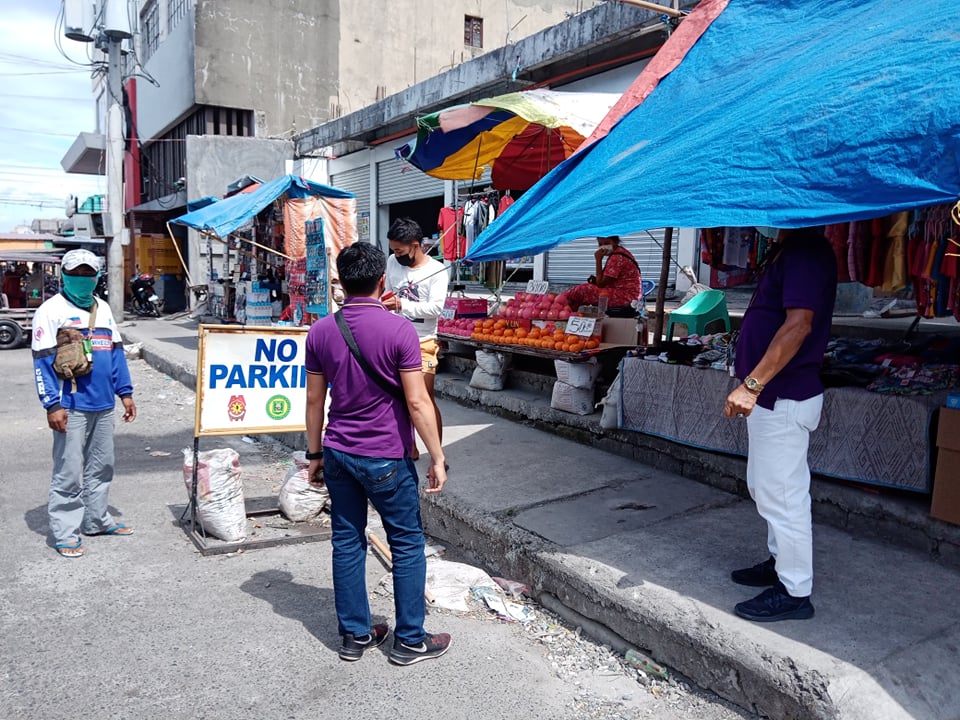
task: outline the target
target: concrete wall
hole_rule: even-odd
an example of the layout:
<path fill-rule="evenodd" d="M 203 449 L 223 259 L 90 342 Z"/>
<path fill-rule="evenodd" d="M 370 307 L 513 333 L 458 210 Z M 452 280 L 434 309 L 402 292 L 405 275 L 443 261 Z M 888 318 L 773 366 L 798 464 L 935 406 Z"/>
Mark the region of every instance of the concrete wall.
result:
<path fill-rule="evenodd" d="M 330 97 L 334 95 L 339 69 L 339 46 L 340 1 L 334 0 L 198 0 L 196 8 L 196 91 L 198 104 L 257 110 L 257 134 L 271 136 L 303 131 L 328 117 Z"/>
<path fill-rule="evenodd" d="M 291 141 L 215 136 L 188 136 L 186 141 L 187 167 L 187 186 L 190 190 L 190 200 L 210 195 L 218 198 L 223 196 L 229 184 L 244 175 L 253 175 L 265 181 L 272 180 L 288 172 L 288 166 L 292 166 L 293 146 Z M 189 263 L 191 277 L 194 284 L 206 283 L 207 277 L 206 239 L 191 229 L 189 237 Z M 214 253 L 219 254 L 221 244 L 214 242 Z"/>
<path fill-rule="evenodd" d="M 145 64 L 145 69 L 158 82 L 159 87 L 141 79 L 137 84 L 137 129 L 139 137 L 143 140 L 158 136 L 182 118 L 196 103 L 194 72 L 194 26 L 191 12 L 170 32 L 161 41 L 157 49 Z M 162 9 L 162 17 L 166 17 L 165 3 Z"/>
<path fill-rule="evenodd" d="M 427 3 L 406 0 L 386 3 L 372 2 L 346 2 L 342 3 L 340 58 L 341 77 L 338 95 L 332 101 L 340 106 L 341 114 L 348 114 L 483 54 L 563 21 L 568 15 L 595 4 L 594 0 L 451 0 Z M 464 45 L 464 16 L 481 18 L 483 22 L 483 48 L 477 49 Z M 503 67 L 502 73 L 508 76 L 514 67 Z"/>

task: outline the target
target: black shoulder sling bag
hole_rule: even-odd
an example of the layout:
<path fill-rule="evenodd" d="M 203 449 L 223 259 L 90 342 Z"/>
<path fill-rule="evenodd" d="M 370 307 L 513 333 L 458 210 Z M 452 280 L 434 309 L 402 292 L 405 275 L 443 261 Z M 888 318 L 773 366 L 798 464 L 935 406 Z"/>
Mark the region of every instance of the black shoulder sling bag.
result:
<path fill-rule="evenodd" d="M 382 389 L 395 399 L 405 403 L 405 396 L 402 389 L 388 383 L 384 377 L 376 373 L 361 354 L 351 331 L 342 314 L 342 310 L 338 310 L 334 315 L 336 323 L 351 353 L 365 373 Z"/>

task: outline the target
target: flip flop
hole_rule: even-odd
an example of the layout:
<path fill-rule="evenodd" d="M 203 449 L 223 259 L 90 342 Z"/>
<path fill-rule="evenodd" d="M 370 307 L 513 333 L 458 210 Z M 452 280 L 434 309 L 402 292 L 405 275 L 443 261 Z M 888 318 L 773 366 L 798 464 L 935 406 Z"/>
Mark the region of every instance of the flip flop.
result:
<path fill-rule="evenodd" d="M 82 545 L 82 541 L 78 540 L 74 545 L 58 544 L 54 546 L 59 555 L 66 558 L 78 558 L 84 555 L 85 550 Z"/>
<path fill-rule="evenodd" d="M 125 536 L 133 534 L 134 530 L 124 524 L 120 523 L 100 532 L 86 534 L 89 536 L 112 535 L 121 536 Z"/>

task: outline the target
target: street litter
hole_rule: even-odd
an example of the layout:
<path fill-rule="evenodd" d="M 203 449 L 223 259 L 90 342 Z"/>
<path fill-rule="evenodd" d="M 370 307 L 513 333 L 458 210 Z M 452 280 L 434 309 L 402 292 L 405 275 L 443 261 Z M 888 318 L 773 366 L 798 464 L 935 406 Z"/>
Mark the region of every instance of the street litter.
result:
<path fill-rule="evenodd" d="M 427 542 L 425 546 L 424 553 L 426 557 L 439 556 L 445 553 L 446 549 L 445 546 L 429 542 Z"/>
<path fill-rule="evenodd" d="M 124 345 L 124 354 L 127 359 L 139 359 L 142 354 L 142 343 L 133 343 Z"/>
<path fill-rule="evenodd" d="M 669 678 L 667 669 L 655 662 L 652 658 L 637 650 L 630 648 L 625 654 L 625 659 L 627 664 L 644 672 L 649 675 L 659 677 L 665 680 Z"/>
<path fill-rule="evenodd" d="M 497 614 L 498 618 L 508 621 L 526 623 L 536 617 L 531 607 L 504 599 L 496 586 L 481 585 L 471 588 L 471 592 L 476 599 L 480 601 Z"/>
<path fill-rule="evenodd" d="M 149 453 L 151 457 L 166 457 L 171 455 L 171 453 L 170 452 L 160 451 L 152 451 Z"/>
<path fill-rule="evenodd" d="M 498 577 L 491 577 L 503 590 L 506 595 L 513 599 L 520 599 L 525 595 L 530 595 L 529 588 L 524 584 L 514 581 Z"/>

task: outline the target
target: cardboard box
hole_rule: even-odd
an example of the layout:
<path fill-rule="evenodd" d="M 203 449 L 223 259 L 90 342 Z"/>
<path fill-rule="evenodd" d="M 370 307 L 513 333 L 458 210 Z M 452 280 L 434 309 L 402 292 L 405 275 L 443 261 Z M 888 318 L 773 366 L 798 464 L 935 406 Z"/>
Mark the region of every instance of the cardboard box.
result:
<path fill-rule="evenodd" d="M 960 409 L 940 408 L 939 415 L 938 435 L 937 440 L 938 454 L 930 515 L 934 518 L 960 526 Z"/>
<path fill-rule="evenodd" d="M 637 328 L 638 318 L 610 318 L 608 317 L 603 319 L 601 324 L 602 336 L 601 342 L 616 345 L 624 345 L 634 347 L 638 345 L 638 340 L 639 336 Z"/>

